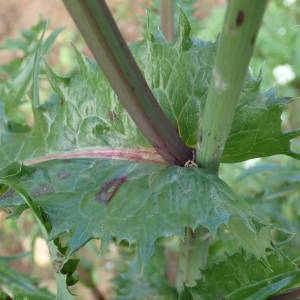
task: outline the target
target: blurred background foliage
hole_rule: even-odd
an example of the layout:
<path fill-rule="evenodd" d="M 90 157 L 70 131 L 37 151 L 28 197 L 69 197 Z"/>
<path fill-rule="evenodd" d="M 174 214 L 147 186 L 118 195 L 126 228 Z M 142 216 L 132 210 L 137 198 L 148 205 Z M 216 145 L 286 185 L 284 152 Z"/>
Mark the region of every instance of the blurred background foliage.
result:
<path fill-rule="evenodd" d="M 55 27 L 67 26 L 58 37 L 46 60 L 60 73 L 70 73 L 74 67 L 74 51 L 70 41 L 87 56 L 91 55 L 75 28 L 60 1 L 54 1 L 41 5 L 41 1 L 8 1 L 0 0 L 1 7 L 0 18 L 0 94 L 1 100 L 7 103 L 10 126 L 15 126 L 15 130 L 28 131 L 32 123 L 31 106 L 30 102 L 31 90 L 28 81 L 26 69 L 30 63 L 31 56 L 38 42 L 45 24 L 42 20 L 30 29 L 27 25 L 37 22 L 39 16 L 50 20 L 50 26 L 46 33 L 47 38 Z M 300 238 L 300 162 L 284 156 L 269 157 L 232 165 L 221 165 L 221 176 L 233 189 L 267 220 L 285 228 L 286 232 L 274 231 L 274 240 L 285 255 L 295 258 L 299 257 Z M 251 71 L 254 76 L 262 76 L 262 88 L 276 87 L 281 96 L 297 98 L 282 115 L 282 129 L 289 130 L 300 127 L 300 106 L 299 102 L 300 90 L 300 0 L 271 0 L 269 4 L 257 41 L 257 45 L 251 64 Z M 55 288 L 49 258 L 44 242 L 39 236 L 37 227 L 33 225 L 31 214 L 27 211 L 19 218 L 12 217 L 4 222 L 9 212 L 0 212 L 0 255 L 10 259 L 0 260 L 0 269 L 7 265 L 20 272 L 42 278 L 42 284 L 53 292 Z M 99 242 L 92 241 L 78 254 L 81 258 L 78 271 L 80 281 L 74 288 L 79 299 L 111 299 L 114 284 L 122 285 L 124 290 L 132 288 L 132 277 L 120 276 L 110 281 L 122 269 L 124 274 L 134 272 L 135 265 L 134 259 L 126 265 L 123 258 L 129 259 L 132 255 L 127 248 L 118 248 L 112 244 L 109 250 L 99 254 Z M 152 33 L 160 28 L 159 0 L 148 1 L 108 0 L 109 4 L 128 43 L 142 38 L 148 27 Z M 207 40 L 215 40 L 221 28 L 225 7 L 225 1 L 209 0 L 178 0 L 176 4 L 184 10 L 191 22 L 193 36 Z M 228 253 L 236 251 L 233 237 L 216 238 L 210 250 L 210 260 L 216 260 Z M 41 99 L 46 103 L 48 99 L 55 96 L 46 80 L 41 79 Z M 171 239 L 166 242 L 169 255 L 177 251 L 177 241 Z M 11 90 L 14 97 L 14 102 L 3 97 Z M 296 139 L 292 146 L 300 151 L 300 142 Z M 293 237 L 289 243 L 282 242 L 287 235 Z M 145 283 L 139 282 L 141 293 L 145 288 Z M 15 86 L 22 86 L 23 90 L 16 93 Z M 52 296 L 42 289 L 45 299 Z M 4 283 L 0 280 L 0 299 Z M 175 23 L 178 15 L 178 10 L 175 6 Z M 26 284 L 27 276 L 19 281 Z M 171 260 L 169 268 L 174 267 Z M 13 38 L 3 38 L 9 35 Z"/>

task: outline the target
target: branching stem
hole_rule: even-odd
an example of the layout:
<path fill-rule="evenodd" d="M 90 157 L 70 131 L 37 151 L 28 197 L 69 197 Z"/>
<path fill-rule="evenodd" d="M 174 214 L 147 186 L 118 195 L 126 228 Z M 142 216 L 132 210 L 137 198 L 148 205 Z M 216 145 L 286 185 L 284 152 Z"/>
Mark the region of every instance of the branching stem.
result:
<path fill-rule="evenodd" d="M 176 130 L 158 104 L 146 82 L 142 74 L 130 52 L 104 0 L 63 0 L 66 6 L 78 27 L 106 77 L 122 103 L 138 127 L 149 142 L 166 161 L 171 164 L 184 165 L 184 163 L 192 158 L 192 149 L 188 148 L 180 138 Z"/>

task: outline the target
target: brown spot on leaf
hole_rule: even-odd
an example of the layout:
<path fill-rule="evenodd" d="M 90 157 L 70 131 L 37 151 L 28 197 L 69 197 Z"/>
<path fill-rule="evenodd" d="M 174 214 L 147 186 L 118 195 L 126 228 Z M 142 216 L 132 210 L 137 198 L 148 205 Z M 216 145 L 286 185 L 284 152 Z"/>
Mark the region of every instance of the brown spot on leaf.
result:
<path fill-rule="evenodd" d="M 110 181 L 104 183 L 101 187 L 98 193 L 96 194 L 95 199 L 95 200 L 99 202 L 107 205 L 112 199 L 119 189 L 123 183 L 127 181 L 127 179 L 124 175 L 123 177 L 116 178 Z"/>
<path fill-rule="evenodd" d="M 65 171 L 61 171 L 61 172 L 57 174 L 57 178 L 61 180 L 63 180 L 69 177 L 70 177 L 70 173 L 69 173 Z"/>
<path fill-rule="evenodd" d="M 199 138 L 199 143 L 202 144 L 203 140 L 203 136 L 201 134 Z M 194 156 L 195 156 L 195 155 L 194 154 Z"/>
<path fill-rule="evenodd" d="M 36 191 L 32 193 L 33 197 L 38 197 L 46 194 L 50 194 L 54 192 L 54 189 L 52 185 L 48 184 L 45 184 L 38 187 L 40 188 Z"/>
<path fill-rule="evenodd" d="M 236 18 L 236 26 L 238 26 L 238 27 L 242 25 L 244 22 L 245 15 L 243 11 L 240 10 L 237 15 Z"/>

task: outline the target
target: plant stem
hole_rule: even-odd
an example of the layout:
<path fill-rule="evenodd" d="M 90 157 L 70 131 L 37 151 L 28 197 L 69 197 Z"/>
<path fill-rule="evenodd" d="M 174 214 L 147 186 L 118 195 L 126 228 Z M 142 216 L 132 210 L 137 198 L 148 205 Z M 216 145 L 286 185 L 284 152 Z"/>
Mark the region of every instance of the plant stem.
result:
<path fill-rule="evenodd" d="M 163 33 L 167 40 L 172 41 L 174 38 L 174 1 L 172 0 L 160 0 L 160 7 L 161 13 L 160 11 L 161 21 L 161 28 Z"/>
<path fill-rule="evenodd" d="M 61 273 L 59 268 L 63 265 L 66 260 L 64 256 L 62 256 L 58 249 L 53 240 L 48 240 L 48 237 L 47 239 L 47 243 L 51 259 L 55 272 L 56 290 L 57 288 L 56 300 L 73 300 L 74 296 L 69 292 L 67 285 L 66 279 L 66 275 Z"/>
<path fill-rule="evenodd" d="M 241 91 L 246 75 L 248 69 L 248 65 L 252 55 L 256 38 L 264 12 L 266 4 L 266 0 L 231 0 L 228 4 L 222 31 L 217 51 L 215 65 L 212 76 L 205 107 L 203 121 L 199 127 L 202 137 L 199 137 L 197 148 L 197 162 L 202 166 L 208 170 L 217 173 L 218 168 L 223 150 L 230 131 L 236 107 L 239 100 Z"/>
<path fill-rule="evenodd" d="M 203 121 L 199 127 L 202 134 L 198 141 L 196 162 L 210 172 L 218 174 L 218 170 L 221 156 L 233 121 L 236 106 L 239 100 L 241 91 L 246 75 L 249 62 L 253 52 L 255 41 L 264 12 L 266 4 L 266 0 L 229 0 L 222 31 L 217 51 L 215 64 L 209 89 L 205 107 Z M 196 279 L 201 279 L 200 269 L 205 267 L 206 263 L 209 240 L 207 232 L 203 227 L 193 232 L 188 228 L 182 247 L 182 251 L 179 264 L 184 267 L 179 268 L 177 285 L 181 290 L 184 285 L 192 285 Z"/>
<path fill-rule="evenodd" d="M 203 227 L 199 227 L 194 231 L 186 227 L 184 240 L 182 244 L 177 275 L 177 279 L 176 286 L 179 291 L 185 286 L 192 286 L 196 284 L 195 280 L 200 279 L 201 275 L 201 269 L 205 267 L 207 260 L 208 250 L 210 238 L 210 235 L 207 229 Z"/>
<path fill-rule="evenodd" d="M 184 165 L 184 163 L 192 158 L 192 149 L 188 148 L 180 138 L 174 127 L 164 113 L 154 97 L 143 76 L 120 33 L 116 24 L 104 0 L 64 0 L 65 5 L 69 11 L 101 68 L 120 100 L 139 128 L 150 143 L 165 160 L 171 164 Z"/>

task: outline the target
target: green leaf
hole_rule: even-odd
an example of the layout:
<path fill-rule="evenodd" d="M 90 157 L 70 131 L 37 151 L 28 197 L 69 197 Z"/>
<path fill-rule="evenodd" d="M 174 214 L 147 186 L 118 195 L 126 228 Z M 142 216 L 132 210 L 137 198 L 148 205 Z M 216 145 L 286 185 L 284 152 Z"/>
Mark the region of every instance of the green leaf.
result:
<path fill-rule="evenodd" d="M 28 299 L 37 300 L 42 300 L 47 299 L 51 300 L 55 297 L 49 291 L 43 288 L 38 288 L 36 280 L 33 280 L 28 276 L 15 271 L 6 264 L 0 260 L 0 285 L 1 289 L 0 294 L 1 299 L 7 299 L 3 295 L 8 296 L 14 299 L 17 299 L 17 297 L 28 297 Z"/>
<path fill-rule="evenodd" d="M 75 49 L 78 69 L 66 77 L 55 74 L 49 66 L 45 66 L 48 78 L 56 94 L 52 99 L 43 104 L 35 105 L 37 112 L 34 126 L 31 131 L 23 125 L 14 123 L 13 127 L 9 126 L 10 119 L 7 113 L 9 107 L 15 107 L 10 103 L 15 103 L 26 91 L 33 74 L 33 57 L 29 56 L 16 77 L 4 83 L 10 88 L 2 89 L 1 97 L 4 101 L 0 103 L 0 124 L 1 156 L 0 168 L 18 159 L 25 161 L 39 157 L 89 149 L 95 150 L 110 147 L 127 148 L 150 147 L 118 100 L 94 62 L 82 56 Z M 170 43 L 161 36 L 148 35 L 148 39 L 132 45 L 132 51 L 140 66 L 152 90 L 166 114 L 178 129 L 180 135 L 189 146 L 195 147 L 198 133 L 198 119 L 202 117 L 215 54 L 215 43 L 192 39 L 189 35 L 189 24 L 185 17 L 181 17 L 179 36 L 175 42 Z M 249 76 L 244 87 L 240 103 L 237 108 L 233 126 L 222 157 L 222 162 L 235 162 L 257 157 L 279 154 L 285 154 L 298 157 L 290 148 L 290 140 L 299 134 L 299 130 L 282 133 L 280 116 L 285 105 L 291 102 L 291 99 L 277 97 L 274 89 L 260 93 L 260 79 L 256 80 Z M 36 49 L 34 55 L 38 53 L 45 54 L 60 31 L 56 31 Z M 35 78 L 35 100 L 38 96 L 37 83 Z M 16 100 L 8 102 L 11 97 Z M 34 70 L 38 71 L 37 65 Z"/>
<path fill-rule="evenodd" d="M 278 293 L 287 288 L 300 283 L 300 274 L 299 270 L 295 270 L 297 271 L 288 272 L 284 274 L 281 274 L 277 276 L 263 280 L 263 281 L 246 288 L 244 287 L 228 295 L 227 299 L 234 300 L 244 299 L 251 300 L 263 300 L 270 296 Z"/>
<path fill-rule="evenodd" d="M 148 82 L 158 100 L 169 117 L 178 128 L 180 135 L 189 146 L 195 147 L 198 133 L 197 122 L 202 116 L 212 69 L 214 63 L 216 44 L 189 38 L 188 24 L 182 22 L 178 40 L 174 43 L 170 43 L 160 36 L 152 36 L 148 40 L 142 41 L 133 46 L 133 50 Z M 279 98 L 274 88 L 264 92 L 260 91 L 261 78 L 255 79 L 249 74 L 244 86 L 239 104 L 237 108 L 230 135 L 224 150 L 222 161 L 228 163 L 246 160 L 251 158 L 267 156 L 277 154 L 285 154 L 299 159 L 299 155 L 290 149 L 290 140 L 299 135 L 300 129 L 284 133 L 281 129 L 281 115 L 284 107 L 293 100 L 289 98 Z M 190 46 L 186 48 L 188 38 L 191 42 Z"/>
<path fill-rule="evenodd" d="M 188 289 L 188 288 L 185 287 L 183 291 L 180 294 L 178 300 L 194 300 L 193 296 L 192 295 Z"/>
<path fill-rule="evenodd" d="M 293 151 L 290 147 L 290 141 L 299 135 L 300 131 L 299 129 L 291 131 L 282 131 L 281 126 L 281 115 L 285 106 L 293 101 L 289 98 L 277 98 L 275 89 L 269 90 L 263 93 L 259 93 L 259 83 L 249 83 L 247 92 L 242 96 L 241 101 L 237 108 L 236 113 L 231 132 L 226 144 L 222 159 L 223 162 L 231 162 L 240 161 L 257 157 L 263 157 L 278 154 L 285 154 L 295 158 L 299 159 L 299 154 Z"/>
<path fill-rule="evenodd" d="M 43 132 L 36 132 L 37 135 L 46 132 L 50 135 L 44 143 L 49 143 L 50 153 L 53 148 L 57 151 L 74 150 L 94 147 L 129 147 L 149 147 L 148 144 L 126 112 L 109 86 L 104 76 L 99 70 L 95 62 L 83 56 L 75 49 L 77 62 L 79 67 L 70 77 L 61 77 L 56 74 L 48 67 L 46 69 L 49 80 L 55 92 L 59 95 L 60 99 L 54 103 L 49 103 L 49 106 L 44 106 L 40 121 L 43 126 Z M 51 128 L 49 128 L 49 123 L 46 118 L 50 118 Z M 63 126 L 63 130 L 58 130 L 58 126 Z M 61 140 L 65 140 L 63 144 L 59 145 Z"/>
<path fill-rule="evenodd" d="M 180 135 L 189 146 L 195 147 L 197 141 L 198 127 L 198 121 L 203 111 L 215 54 L 215 43 L 198 40 L 192 40 L 188 35 L 190 29 L 188 24 L 186 18 L 182 18 L 182 24 L 178 40 L 173 43 L 168 42 L 161 35 L 153 36 L 146 40 L 133 45 L 133 50 L 143 72 L 154 94 L 163 108 L 165 112 L 178 129 Z"/>
<path fill-rule="evenodd" d="M 67 286 L 71 286 L 75 284 L 78 280 L 78 279 L 73 276 L 73 273 L 76 271 L 78 263 L 79 263 L 79 259 L 69 259 L 63 266 L 60 271 L 63 274 L 67 275 L 66 282 L 67 282 Z"/>
<path fill-rule="evenodd" d="M 176 129 L 166 116 L 155 98 L 136 63 L 120 32 L 112 15 L 105 1 L 100 2 L 85 2 L 74 0 L 63 0 L 65 5 L 87 43 L 97 62 L 120 101 L 145 137 L 157 152 L 170 164 L 183 165 L 193 157 L 193 150 L 187 147 L 180 138 Z M 86 22 L 80 22 L 83 18 Z"/>
<path fill-rule="evenodd" d="M 29 256 L 33 253 L 30 251 L 26 252 L 25 252 L 14 255 L 6 256 L 0 256 L 0 262 L 6 262 L 15 260 L 28 256 Z"/>
<path fill-rule="evenodd" d="M 34 84 L 35 122 L 31 130 L 23 124 L 11 123 L 10 116 L 16 101 L 7 101 L 12 98 L 19 99 L 25 95 L 33 75 L 33 56 L 39 53 L 43 54 L 59 32 L 55 32 L 37 48 L 21 67 L 17 75 L 0 85 L 0 130 L 1 154 L 0 169 L 16 160 L 27 161 L 41 157 L 89 150 L 96 151 L 111 148 L 150 148 L 148 143 L 137 128 L 114 94 L 104 76 L 92 60 L 84 57 L 76 51 L 77 68 L 67 76 L 58 76 L 48 65 L 41 65 L 41 73 L 44 69 L 55 94 L 42 104 L 38 104 L 38 59 L 36 59 Z M 189 35 L 189 22 L 182 16 L 178 39 L 172 43 L 167 41 L 161 36 L 148 35 L 148 39 L 132 45 L 131 49 L 152 90 L 163 109 L 172 122 L 176 126 L 181 137 L 188 146 L 195 147 L 198 134 L 198 120 L 202 118 L 203 111 L 215 56 L 216 43 L 193 39 Z M 279 154 L 286 154 L 297 158 L 300 156 L 290 149 L 290 140 L 299 135 L 299 130 L 288 132 L 282 132 L 280 117 L 285 105 L 291 102 L 291 99 L 277 97 L 274 89 L 260 93 L 260 79 L 254 79 L 249 75 L 244 87 L 231 132 L 223 153 L 222 162 L 235 162 L 257 157 Z"/>
<path fill-rule="evenodd" d="M 113 287 L 118 296 L 117 300 L 145 299 L 166 300 L 173 299 L 177 299 L 175 289 L 171 287 L 166 278 L 166 268 L 165 249 L 163 243 L 159 242 L 157 248 L 156 246 L 155 254 L 150 260 L 146 268 L 141 272 L 138 264 L 137 257 L 131 247 L 120 247 L 120 257 L 116 263 L 117 264 L 118 276 L 113 281 Z"/>
<path fill-rule="evenodd" d="M 11 62 L 5 66 L 1 66 L 0 71 L 4 71 L 9 77 L 7 81 L 2 81 L 0 85 L 0 101 L 5 102 L 5 111 L 8 117 L 14 117 L 16 113 L 16 108 L 21 104 L 25 102 L 25 97 L 29 90 L 33 74 L 34 64 L 34 57 L 36 53 L 43 56 L 47 55 L 52 46 L 62 29 L 57 29 L 50 34 L 43 42 L 39 36 L 47 29 L 47 21 L 40 21 L 36 26 L 23 33 L 22 39 L 8 40 L 0 49 L 12 49 L 21 50 L 25 53 L 21 58 Z"/>
<path fill-rule="evenodd" d="M 201 225 L 205 227 L 214 235 L 222 224 L 229 225 L 238 236 L 242 232 L 247 242 L 251 243 L 255 237 L 257 243 L 256 256 L 264 257 L 264 248 L 270 243 L 270 238 L 256 230 L 252 219 L 256 218 L 253 213 L 243 201 L 238 201 L 230 188 L 214 175 L 206 173 L 198 168 L 185 168 L 173 166 L 163 166 L 111 160 L 76 159 L 78 160 L 59 160 L 46 162 L 35 167 L 26 167 L 12 179 L 21 189 L 26 189 L 36 204 L 40 207 L 51 225 L 50 238 L 55 238 L 64 234 L 68 233 L 69 237 L 68 246 L 68 253 L 72 253 L 93 238 L 100 238 L 105 245 L 114 236 L 118 241 L 126 240 L 130 243 L 137 243 L 138 253 L 140 262 L 146 261 L 153 254 L 155 242 L 158 238 L 176 235 L 183 236 L 185 226 L 189 226 L 194 229 Z M 0 206 L 6 206 L 16 203 L 18 196 L 10 190 L 0 196 Z M 231 226 L 231 219 L 235 221 Z"/>
<path fill-rule="evenodd" d="M 249 300 L 265 300 L 270 296 L 280 292 L 296 284 L 300 284 L 300 272 L 293 263 L 283 257 L 273 254 L 268 257 L 268 265 L 253 257 L 246 257 L 241 253 L 237 253 L 231 256 L 227 256 L 224 261 L 213 265 L 203 271 L 203 278 L 198 282 L 196 287 L 190 289 L 197 300 L 200 295 L 203 300 L 225 299 L 232 300 L 238 300 L 242 299 Z"/>

